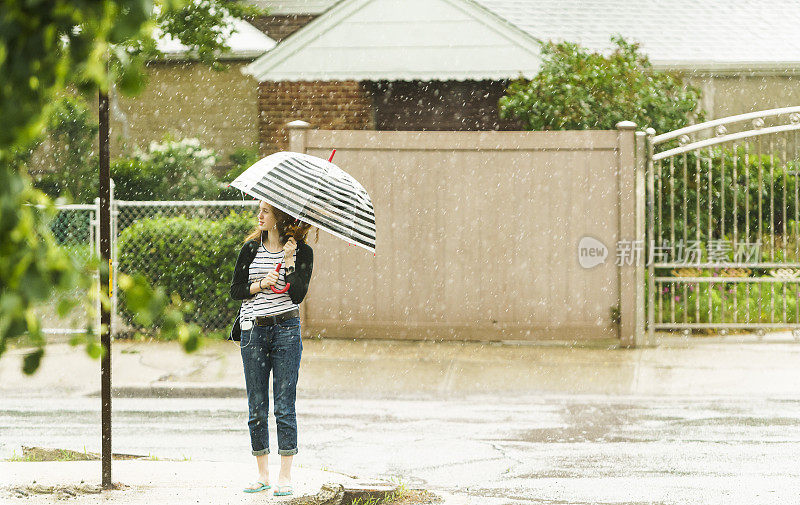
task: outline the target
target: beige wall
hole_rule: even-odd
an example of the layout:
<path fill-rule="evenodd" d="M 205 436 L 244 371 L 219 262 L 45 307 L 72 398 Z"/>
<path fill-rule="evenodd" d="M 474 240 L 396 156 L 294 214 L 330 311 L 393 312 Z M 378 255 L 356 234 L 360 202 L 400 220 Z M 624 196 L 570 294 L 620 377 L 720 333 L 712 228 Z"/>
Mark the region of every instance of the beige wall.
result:
<path fill-rule="evenodd" d="M 214 148 L 222 155 L 219 164 L 221 169 L 229 163 L 226 155 L 238 148 L 256 148 L 258 144 L 258 83 L 250 77 L 242 75 L 240 70 L 247 62 L 229 62 L 230 69 L 219 73 L 199 63 L 186 62 L 152 63 L 148 66 L 149 82 L 141 94 L 134 97 L 122 96 L 114 91 L 110 92 L 110 147 L 112 160 L 135 145 L 145 149 L 151 141 L 160 141 L 167 132 L 178 138 L 195 137 L 200 139 L 202 146 Z M 34 173 L 54 169 L 46 165 L 45 153 L 48 148 L 45 142 L 33 155 L 29 168 Z M 88 99 L 96 122 L 98 115 L 97 95 Z"/>
<path fill-rule="evenodd" d="M 733 115 L 775 108 L 800 105 L 800 75 L 750 75 L 742 73 L 738 75 L 694 76 L 687 76 L 685 80 L 701 89 L 701 104 L 707 113 L 707 120 L 722 118 Z"/>
<path fill-rule="evenodd" d="M 332 148 L 337 149 L 334 161 L 366 187 L 376 208 L 377 255 L 321 231 L 319 243 L 310 242 L 315 251 L 315 265 L 309 295 L 304 302 L 304 329 L 310 335 L 345 337 L 457 339 L 483 340 L 600 338 L 617 337 L 619 329 L 610 319 L 610 307 L 618 303 L 621 275 L 613 260 L 621 222 L 634 217 L 620 214 L 620 136 L 618 131 L 527 132 L 402 132 L 295 130 L 292 149 L 327 158 Z M 610 256 L 603 265 L 584 270 L 578 263 L 577 244 L 583 235 L 591 235 L 609 246 Z M 629 132 L 627 162 L 632 165 L 633 130 Z M 632 166 L 624 167 L 624 177 L 633 177 Z M 297 143 L 306 136 L 306 146 Z"/>
<path fill-rule="evenodd" d="M 119 137 L 130 143 L 134 143 L 144 147 L 152 140 L 159 140 L 168 132 L 179 137 L 198 137 L 204 147 L 211 147 L 226 155 L 238 147 L 256 147 L 258 142 L 258 83 L 248 76 L 242 75 L 240 70 L 248 62 L 228 62 L 231 69 L 218 73 L 199 63 L 187 62 L 172 63 L 151 63 L 148 67 L 149 82 L 145 90 L 136 97 L 126 97 L 115 94 L 111 96 L 111 118 L 112 158 L 120 153 L 123 143 Z"/>

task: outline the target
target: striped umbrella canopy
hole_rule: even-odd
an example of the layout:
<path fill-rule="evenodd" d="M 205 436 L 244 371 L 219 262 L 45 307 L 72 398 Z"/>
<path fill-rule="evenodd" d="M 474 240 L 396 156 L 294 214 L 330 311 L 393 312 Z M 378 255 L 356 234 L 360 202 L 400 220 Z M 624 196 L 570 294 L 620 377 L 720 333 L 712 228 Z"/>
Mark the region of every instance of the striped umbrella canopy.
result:
<path fill-rule="evenodd" d="M 368 193 L 358 181 L 330 161 L 306 154 L 282 151 L 272 154 L 256 162 L 235 179 L 230 185 L 255 198 L 264 200 L 292 216 L 375 253 L 376 231 L 374 209 Z"/>

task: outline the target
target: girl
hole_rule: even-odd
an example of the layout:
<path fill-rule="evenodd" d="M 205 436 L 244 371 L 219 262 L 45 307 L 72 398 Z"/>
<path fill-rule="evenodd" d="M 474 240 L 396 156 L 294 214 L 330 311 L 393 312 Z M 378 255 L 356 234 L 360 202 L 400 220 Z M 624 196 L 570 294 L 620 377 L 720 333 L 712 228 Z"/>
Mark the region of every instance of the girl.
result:
<path fill-rule="evenodd" d="M 249 412 L 248 424 L 252 450 L 257 462 L 258 478 L 251 484 L 244 488 L 244 492 L 257 492 L 270 489 L 267 457 L 269 453 L 267 424 L 269 403 L 268 392 L 270 371 L 273 375 L 274 412 L 277 428 L 278 452 L 282 458 L 275 496 L 292 495 L 291 470 L 293 455 L 298 452 L 295 407 L 296 388 L 302 349 L 300 322 L 298 306 L 307 293 L 313 265 L 313 250 L 305 241 L 311 225 L 297 220 L 262 200 L 259 207 L 257 227 L 246 239 L 236 262 L 230 293 L 233 299 L 243 301 L 234 331 L 239 327 L 241 354 L 243 362 Z M 281 292 L 288 282 L 290 286 L 286 293 L 276 294 L 271 287 Z M 280 261 L 283 273 L 276 272 L 275 268 Z"/>

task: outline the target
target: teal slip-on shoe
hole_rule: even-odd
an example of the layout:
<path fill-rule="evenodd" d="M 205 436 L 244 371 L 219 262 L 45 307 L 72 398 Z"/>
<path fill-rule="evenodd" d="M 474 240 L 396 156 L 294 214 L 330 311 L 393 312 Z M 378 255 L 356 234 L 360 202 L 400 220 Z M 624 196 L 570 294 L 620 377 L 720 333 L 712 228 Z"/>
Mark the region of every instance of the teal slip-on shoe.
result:
<path fill-rule="evenodd" d="M 259 492 L 262 491 L 270 489 L 270 485 L 266 484 L 265 483 L 260 481 L 256 481 L 256 484 L 260 484 L 260 487 L 254 488 L 244 488 L 243 491 L 249 493 Z"/>
<path fill-rule="evenodd" d="M 291 485 L 278 485 L 274 493 L 274 496 L 286 496 L 291 495 L 293 490 Z"/>

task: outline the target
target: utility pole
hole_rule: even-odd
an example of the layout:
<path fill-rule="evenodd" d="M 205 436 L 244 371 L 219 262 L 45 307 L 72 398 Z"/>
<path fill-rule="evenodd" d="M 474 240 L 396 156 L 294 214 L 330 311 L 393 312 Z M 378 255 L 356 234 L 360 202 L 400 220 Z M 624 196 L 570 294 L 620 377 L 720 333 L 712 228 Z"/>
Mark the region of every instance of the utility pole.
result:
<path fill-rule="evenodd" d="M 99 91 L 99 184 L 100 258 L 101 262 L 100 275 L 100 292 L 106 291 L 110 304 L 101 304 L 101 344 L 105 351 L 101 359 L 101 385 L 102 483 L 102 487 L 107 489 L 112 487 L 111 470 L 112 447 L 111 442 L 111 327 L 110 300 L 111 294 L 110 277 L 111 273 L 110 222 L 110 175 L 109 142 L 109 105 L 108 92 Z"/>

